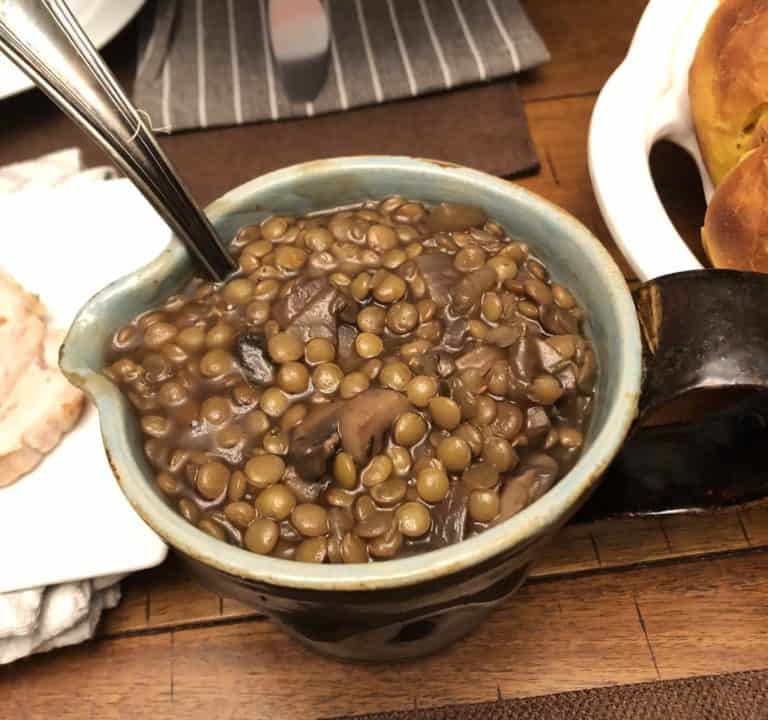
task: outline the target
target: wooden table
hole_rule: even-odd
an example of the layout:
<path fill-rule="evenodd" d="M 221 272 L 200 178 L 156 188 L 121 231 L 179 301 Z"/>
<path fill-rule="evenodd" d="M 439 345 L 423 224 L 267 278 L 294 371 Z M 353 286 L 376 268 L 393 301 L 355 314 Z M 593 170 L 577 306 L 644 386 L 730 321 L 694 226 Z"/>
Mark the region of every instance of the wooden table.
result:
<path fill-rule="evenodd" d="M 1 672 L 0 717 L 289 718 L 310 718 L 481 701 L 575 689 L 768 667 L 768 553 L 768 507 L 759 506 L 707 516 L 607 522 L 568 528 L 537 567 L 530 582 L 472 635 L 447 651 L 422 661 L 386 666 L 350 666 L 316 656 L 295 643 L 248 608 L 204 591 L 185 576 L 172 559 L 159 568 L 136 574 L 125 582 L 122 605 L 107 614 L 95 641 L 12 665 Z M 528 0 L 526 6 L 553 53 L 552 62 L 520 83 L 526 111 L 542 168 L 520 183 L 573 212 L 616 254 L 593 197 L 586 165 L 586 130 L 598 90 L 624 54 L 644 4 L 643 0 Z M 250 138 L 300 133 L 307 124 L 301 121 L 271 130 L 249 127 L 185 134 L 164 139 L 163 143 L 202 202 L 270 167 L 269 157 L 239 152 Z M 694 248 L 703 210 L 700 184 L 691 162 L 671 147 L 659 147 L 652 157 L 657 181 L 672 219 Z M 12 142 L 0 146 L 0 163 L 81 142 L 78 134 L 36 97 L 30 96 L 18 101 L 30 116 L 11 130 Z M 130 41 L 120 40 L 109 52 L 130 54 Z M 199 159 L 208 155 L 219 159 L 206 167 Z M 97 151 L 87 150 L 86 160 L 100 161 Z M 476 92 L 501 92 L 495 85 Z"/>

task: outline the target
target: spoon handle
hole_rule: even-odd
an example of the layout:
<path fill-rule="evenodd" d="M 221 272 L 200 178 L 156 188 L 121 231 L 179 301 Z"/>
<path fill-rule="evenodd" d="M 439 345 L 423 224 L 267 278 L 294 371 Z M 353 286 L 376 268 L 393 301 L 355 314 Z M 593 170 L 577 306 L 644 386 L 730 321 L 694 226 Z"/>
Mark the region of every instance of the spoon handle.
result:
<path fill-rule="evenodd" d="M 320 0 L 269 0 L 268 24 L 271 50 L 284 90 L 290 99 L 299 102 L 315 101 L 326 80 L 330 53 L 331 28 L 327 10 Z"/>
<path fill-rule="evenodd" d="M 89 40 L 64 0 L 0 0 L 0 48 L 68 115 L 106 151 L 131 179 L 192 253 L 215 279 L 222 279 L 235 269 L 235 264 L 205 215 L 194 202 L 147 126 Z"/>

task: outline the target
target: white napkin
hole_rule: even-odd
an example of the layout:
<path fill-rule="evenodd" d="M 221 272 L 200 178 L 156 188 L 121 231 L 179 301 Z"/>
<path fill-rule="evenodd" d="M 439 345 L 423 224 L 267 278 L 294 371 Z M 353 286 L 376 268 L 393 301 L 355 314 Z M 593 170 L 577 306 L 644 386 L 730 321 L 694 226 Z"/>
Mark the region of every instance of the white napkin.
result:
<path fill-rule="evenodd" d="M 8 663 L 27 655 L 81 642 L 92 636 L 103 609 L 114 607 L 120 600 L 119 574 L 81 581 L 0 594 L 0 664 Z M 102 167 L 82 171 L 80 152 L 75 148 L 47 155 L 39 159 L 0 168 L 0 197 L 49 188 L 101 182 L 116 177 L 112 168 Z"/>

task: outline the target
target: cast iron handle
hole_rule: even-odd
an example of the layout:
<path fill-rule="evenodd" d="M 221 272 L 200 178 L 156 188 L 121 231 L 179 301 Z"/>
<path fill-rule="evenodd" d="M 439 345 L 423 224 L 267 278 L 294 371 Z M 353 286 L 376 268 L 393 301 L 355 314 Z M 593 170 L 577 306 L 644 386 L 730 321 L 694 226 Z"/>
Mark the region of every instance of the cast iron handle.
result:
<path fill-rule="evenodd" d="M 768 275 L 728 270 L 706 270 L 677 273 L 651 280 L 634 292 L 643 341 L 644 373 L 638 420 L 627 442 L 603 478 L 603 482 L 576 520 L 593 520 L 602 517 L 629 514 L 643 515 L 704 510 L 747 502 L 768 496 L 768 393 L 758 391 L 768 389 Z M 641 420 L 670 401 L 691 392 L 710 389 L 754 390 L 723 412 L 688 423 L 640 428 Z"/>

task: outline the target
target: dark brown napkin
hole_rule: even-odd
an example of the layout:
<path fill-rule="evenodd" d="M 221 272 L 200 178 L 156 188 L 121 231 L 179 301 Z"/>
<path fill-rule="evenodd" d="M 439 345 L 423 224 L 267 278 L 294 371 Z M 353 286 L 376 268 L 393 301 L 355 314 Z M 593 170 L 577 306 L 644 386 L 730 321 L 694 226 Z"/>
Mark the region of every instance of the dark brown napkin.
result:
<path fill-rule="evenodd" d="M 507 81 L 435 95 L 312 118 L 274 123 L 265 123 L 159 137 L 182 175 L 202 202 L 209 202 L 228 189 L 272 170 L 309 160 L 363 154 L 409 155 L 453 162 L 500 176 L 515 175 L 538 167 L 536 154 L 527 131 L 526 118 L 514 83 Z M 461 122 L 469 107 L 472 111 L 472 122 Z"/>
<path fill-rule="evenodd" d="M 355 720 L 616 720 L 761 720 L 768 718 L 768 670 L 594 689 L 513 700 L 501 700 L 491 703 L 456 705 L 440 708 L 355 716 Z"/>

